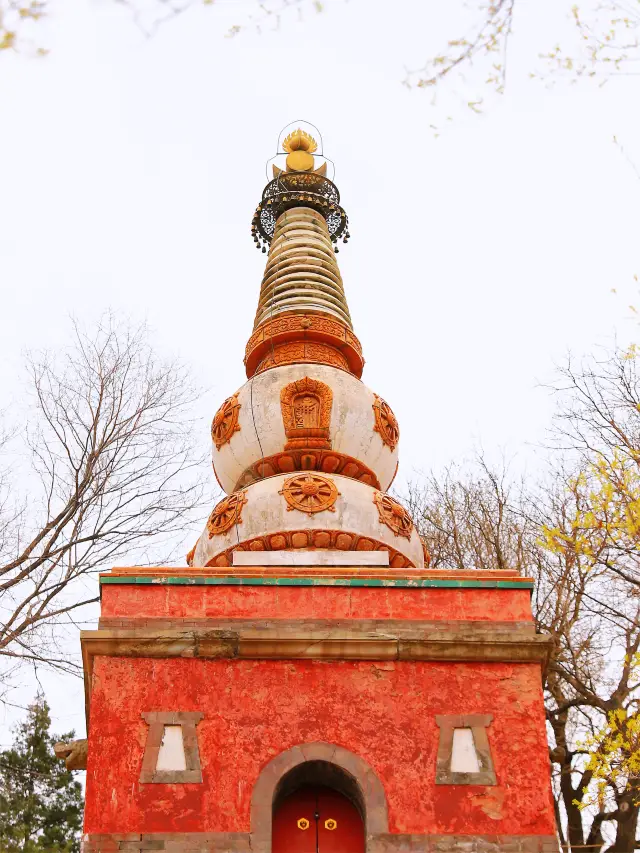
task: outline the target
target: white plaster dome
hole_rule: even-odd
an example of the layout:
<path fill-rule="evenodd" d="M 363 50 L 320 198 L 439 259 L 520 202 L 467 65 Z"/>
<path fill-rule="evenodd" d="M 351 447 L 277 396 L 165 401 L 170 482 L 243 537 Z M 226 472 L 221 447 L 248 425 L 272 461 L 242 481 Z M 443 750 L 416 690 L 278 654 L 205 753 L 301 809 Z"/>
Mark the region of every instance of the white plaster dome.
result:
<path fill-rule="evenodd" d="M 231 565 L 233 550 L 261 551 L 305 549 L 374 551 L 385 550 L 389 552 L 390 565 L 395 568 L 424 567 L 424 554 L 421 540 L 406 510 L 392 498 L 369 486 L 348 477 L 330 476 L 313 471 L 302 471 L 261 480 L 223 499 L 214 509 L 201 536 L 196 545 L 192 563 L 194 567 Z"/>
<path fill-rule="evenodd" d="M 227 494 L 263 478 L 299 470 L 315 470 L 329 474 L 341 474 L 386 491 L 394 478 L 398 461 L 398 424 L 389 406 L 349 372 L 321 364 L 292 364 L 267 370 L 254 376 L 220 407 L 212 425 L 214 471 L 221 486 Z"/>

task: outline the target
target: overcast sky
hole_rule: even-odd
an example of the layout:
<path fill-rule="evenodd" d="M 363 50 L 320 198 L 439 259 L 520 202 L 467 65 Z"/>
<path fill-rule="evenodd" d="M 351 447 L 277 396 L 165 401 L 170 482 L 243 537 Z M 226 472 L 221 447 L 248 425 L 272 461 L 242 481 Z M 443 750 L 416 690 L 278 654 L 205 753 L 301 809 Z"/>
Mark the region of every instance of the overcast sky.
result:
<path fill-rule="evenodd" d="M 465 457 L 480 443 L 490 454 L 503 450 L 531 468 L 554 405 L 542 387 L 569 349 L 578 355 L 637 333 L 628 306 L 637 300 L 640 180 L 613 137 L 640 170 L 640 84 L 631 76 L 604 86 L 559 84 L 551 88 L 528 75 L 545 67 L 537 55 L 572 34 L 566 2 L 535 0 L 520 3 L 510 51 L 507 93 L 481 117 L 461 108 L 455 91 L 433 107 L 428 93 L 401 86 L 406 72 L 467 28 L 462 4 L 420 0 L 327 0 L 322 14 L 286 15 L 277 33 L 249 30 L 225 39 L 229 26 L 244 23 L 256 8 L 255 0 L 227 0 L 194 7 L 146 39 L 125 8 L 109 0 L 56 0 L 45 35 L 53 51 L 43 60 L 0 54 L 0 150 L 3 166 L 0 198 L 1 350 L 2 408 L 20 403 L 24 349 L 63 344 L 72 314 L 88 323 L 108 307 L 150 323 L 158 349 L 187 361 L 205 392 L 196 414 L 203 416 L 203 443 L 208 440 L 208 422 L 221 401 L 244 382 L 242 354 L 251 329 L 265 257 L 253 249 L 249 223 L 265 182 L 265 161 L 273 154 L 280 128 L 299 117 L 319 125 L 350 222 L 352 240 L 338 255 L 353 320 L 367 360 L 363 380 L 392 404 L 402 429 L 400 478 Z M 44 675 L 57 729 L 83 728 L 84 713 L 81 683 Z M 6 743 L 14 709 L 0 711 L 0 743 Z M 19 701 L 29 701 L 37 686 L 27 673 Z"/>

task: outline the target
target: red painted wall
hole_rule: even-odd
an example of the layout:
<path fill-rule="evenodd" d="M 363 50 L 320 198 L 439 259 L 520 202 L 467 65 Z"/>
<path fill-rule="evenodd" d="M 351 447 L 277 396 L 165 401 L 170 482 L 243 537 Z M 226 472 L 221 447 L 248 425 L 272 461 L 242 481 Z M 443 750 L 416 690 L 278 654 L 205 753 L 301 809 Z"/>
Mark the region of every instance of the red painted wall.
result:
<path fill-rule="evenodd" d="M 110 618 L 213 618 L 390 619 L 531 621 L 530 591 L 526 589 L 383 588 L 219 586 L 104 585 L 102 589 L 102 618 Z"/>
<path fill-rule="evenodd" d="M 368 761 L 382 781 L 388 800 L 391 833 L 554 834 L 539 666 L 534 664 L 278 661 L 116 658 L 98 657 L 95 662 L 91 707 L 85 831 L 90 833 L 131 832 L 248 832 L 251 791 L 259 772 L 271 758 L 297 743 L 324 740 L 343 746 Z M 206 717 L 197 727 L 204 781 L 201 785 L 138 784 L 147 729 L 140 712 L 153 710 L 203 711 Z M 434 785 L 438 733 L 435 714 L 492 713 L 495 719 L 488 731 L 498 782 L 496 787 Z M 166 600 L 192 614 L 212 615 L 209 607 L 230 594 L 230 589 L 153 589 L 142 593 L 141 609 L 161 608 Z M 394 615 L 403 595 L 378 593 L 369 599 L 367 615 Z M 279 615 L 301 615 L 293 606 L 294 597 L 300 606 L 310 590 L 278 591 L 278 600 L 288 602 Z M 140 589 L 119 587 L 118 599 L 129 613 L 141 614 L 134 606 Z M 422 600 L 429 603 L 460 600 L 458 591 L 428 590 Z M 262 592 L 243 597 L 248 608 L 233 615 L 251 615 Z M 490 591 L 487 605 L 497 618 L 506 618 L 495 610 L 496 591 Z M 337 601 L 322 591 L 318 599 Z M 410 612 L 425 619 L 424 608 Z M 357 593 L 361 608 L 368 597 Z M 104 590 L 107 605 L 113 590 Z"/>

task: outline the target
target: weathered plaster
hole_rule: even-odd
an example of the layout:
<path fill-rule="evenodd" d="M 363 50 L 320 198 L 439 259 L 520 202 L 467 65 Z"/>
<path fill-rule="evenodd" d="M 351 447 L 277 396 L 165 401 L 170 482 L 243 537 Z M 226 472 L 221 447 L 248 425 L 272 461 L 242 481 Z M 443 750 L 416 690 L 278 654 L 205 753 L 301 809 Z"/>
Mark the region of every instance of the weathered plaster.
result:
<path fill-rule="evenodd" d="M 526 589 L 432 588 L 344 588 L 335 586 L 309 587 L 284 586 L 272 587 L 244 586 L 144 586 L 106 585 L 102 587 L 101 611 L 103 618 L 144 618 L 183 617 L 191 619 L 224 617 L 298 619 L 324 618 L 353 619 L 391 619 L 395 618 L 452 621 L 481 621 L 532 622 L 530 592 Z"/>
<path fill-rule="evenodd" d="M 333 661 L 164 659 L 97 657 L 94 670 L 85 831 L 93 833 L 138 832 L 182 832 L 245 833 L 250 831 L 250 802 L 254 784 L 263 768 L 278 754 L 301 742 L 324 741 L 345 748 L 367 762 L 379 778 L 387 795 L 390 833 L 484 833 L 550 835 L 554 830 L 539 664 L 470 663 Z M 138 781 L 147 728 L 140 716 L 140 708 L 168 707 L 207 712 L 198 729 L 203 780 L 201 785 L 141 785 Z M 499 791 L 504 795 L 501 817 L 496 818 L 495 797 L 488 810 L 479 786 L 435 786 L 438 733 L 435 714 L 492 714 L 494 718 L 489 735 Z"/>

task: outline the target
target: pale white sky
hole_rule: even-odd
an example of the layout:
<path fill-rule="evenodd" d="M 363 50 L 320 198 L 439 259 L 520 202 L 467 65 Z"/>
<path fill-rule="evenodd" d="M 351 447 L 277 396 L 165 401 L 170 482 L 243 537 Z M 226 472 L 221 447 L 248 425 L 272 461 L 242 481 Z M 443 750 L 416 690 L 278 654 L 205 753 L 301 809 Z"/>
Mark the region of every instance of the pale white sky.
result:
<path fill-rule="evenodd" d="M 242 355 L 251 328 L 265 256 L 255 251 L 249 232 L 251 217 L 265 182 L 264 163 L 273 153 L 280 128 L 298 117 L 319 125 L 350 220 L 352 240 L 338 255 L 353 319 L 367 359 L 364 381 L 392 404 L 401 424 L 401 476 L 463 458 L 480 441 L 489 454 L 503 448 L 531 467 L 553 407 L 547 392 L 539 387 L 567 351 L 582 354 L 618 335 L 625 341 L 637 332 L 627 307 L 637 297 L 640 180 L 613 142 L 614 133 L 640 169 L 640 81 L 632 76 L 600 88 L 562 83 L 550 89 L 528 75 L 543 66 L 536 56 L 571 34 L 568 2 L 532 0 L 520 4 L 510 53 L 508 91 L 482 118 L 459 108 L 454 94 L 433 109 L 428 94 L 402 87 L 404 72 L 465 30 L 463 5 L 434 0 L 327 0 L 323 14 L 290 15 L 275 33 L 246 32 L 230 40 L 224 34 L 257 8 L 254 0 L 219 0 L 208 8 L 197 5 L 146 40 L 125 9 L 110 0 L 56 0 L 47 32 L 53 52 L 43 61 L 0 55 L 0 150 L 3 166 L 0 199 L 0 271 L 3 295 L 0 352 L 1 407 L 20 403 L 22 351 L 65 342 L 70 313 L 87 322 L 109 307 L 150 323 L 159 349 L 187 361 L 206 392 L 196 413 L 209 421 L 220 402 L 244 382 Z M 82 728 L 84 716 L 81 684 L 43 675 L 57 729 Z M 0 743 L 6 743 L 13 711 L 0 711 Z M 29 701 L 37 685 L 26 673 L 20 701 Z M 444 123 L 447 131 L 435 139 L 430 125 Z"/>

